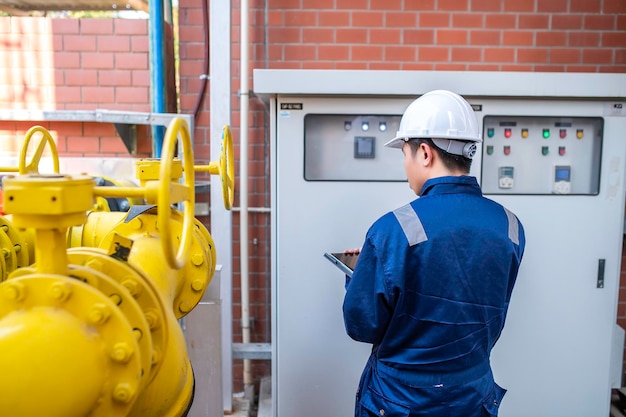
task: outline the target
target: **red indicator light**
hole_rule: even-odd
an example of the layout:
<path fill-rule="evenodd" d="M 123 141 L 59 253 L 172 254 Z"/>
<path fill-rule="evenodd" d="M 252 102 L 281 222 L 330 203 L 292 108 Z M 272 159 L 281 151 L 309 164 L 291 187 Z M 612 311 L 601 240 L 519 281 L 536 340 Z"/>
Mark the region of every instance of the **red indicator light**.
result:
<path fill-rule="evenodd" d="M 506 138 L 510 138 L 512 134 L 512 133 L 511 129 L 507 128 L 504 130 L 504 134 Z"/>
<path fill-rule="evenodd" d="M 560 138 L 564 139 L 567 135 L 567 133 L 566 129 L 560 129 L 559 134 Z"/>
<path fill-rule="evenodd" d="M 511 151 L 510 146 L 504 146 L 503 150 L 505 155 L 509 155 Z"/>
<path fill-rule="evenodd" d="M 566 152 L 566 148 L 563 146 L 562 146 L 558 148 L 558 152 L 560 156 L 564 156 Z"/>

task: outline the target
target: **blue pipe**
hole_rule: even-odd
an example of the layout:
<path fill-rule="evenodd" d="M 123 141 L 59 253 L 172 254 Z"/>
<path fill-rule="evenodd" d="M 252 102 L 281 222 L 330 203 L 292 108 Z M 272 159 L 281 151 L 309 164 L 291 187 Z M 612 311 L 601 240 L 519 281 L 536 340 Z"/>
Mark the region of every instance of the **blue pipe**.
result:
<path fill-rule="evenodd" d="M 166 108 L 167 98 L 165 88 L 166 82 L 164 52 L 164 9 L 163 0 L 149 0 L 149 33 L 150 55 L 151 98 L 151 111 L 154 113 L 166 113 Z M 164 126 L 157 125 L 152 127 L 152 153 L 154 158 L 160 158 L 161 156 L 165 130 Z"/>

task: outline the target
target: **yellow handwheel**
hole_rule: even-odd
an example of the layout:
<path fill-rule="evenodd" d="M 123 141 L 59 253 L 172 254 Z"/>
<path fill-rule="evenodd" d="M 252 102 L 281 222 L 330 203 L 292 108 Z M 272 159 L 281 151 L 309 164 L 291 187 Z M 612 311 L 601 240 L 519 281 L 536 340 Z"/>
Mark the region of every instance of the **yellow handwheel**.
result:
<path fill-rule="evenodd" d="M 234 160 L 231 130 L 229 126 L 225 125 L 222 132 L 222 137 L 219 161 L 213 161 L 206 165 L 194 165 L 194 171 L 199 172 L 209 172 L 210 174 L 219 176 L 222 184 L 222 192 L 225 210 L 231 210 L 234 199 Z"/>
<path fill-rule="evenodd" d="M 171 182 L 172 168 L 172 162 L 179 133 L 182 141 L 183 167 L 193 167 L 193 154 L 188 125 L 184 119 L 177 117 L 172 120 L 167 129 L 164 139 L 160 170 L 160 178 L 157 202 L 158 208 L 157 220 L 161 234 L 161 243 L 164 254 L 169 266 L 177 270 L 182 268 L 187 262 L 191 244 L 194 219 L 195 193 L 194 169 L 185 170 L 183 184 Z M 184 202 L 182 231 L 178 251 L 174 250 L 171 227 L 171 205 L 179 202 Z"/>
<path fill-rule="evenodd" d="M 21 175 L 33 173 L 39 173 L 38 168 L 46 143 L 48 143 L 52 154 L 54 173 L 59 173 L 59 159 L 56 145 L 51 135 L 48 130 L 41 126 L 33 126 L 26 132 L 19 159 L 19 174 Z M 26 163 L 26 155 L 32 136 L 37 132 L 42 132 L 42 139 L 34 153 L 30 163 Z"/>
<path fill-rule="evenodd" d="M 223 128 L 220 156 L 219 160 L 220 164 L 220 177 L 222 184 L 222 191 L 225 210 L 230 210 L 232 207 L 234 199 L 234 158 L 232 146 L 232 134 L 229 126 L 225 125 Z"/>

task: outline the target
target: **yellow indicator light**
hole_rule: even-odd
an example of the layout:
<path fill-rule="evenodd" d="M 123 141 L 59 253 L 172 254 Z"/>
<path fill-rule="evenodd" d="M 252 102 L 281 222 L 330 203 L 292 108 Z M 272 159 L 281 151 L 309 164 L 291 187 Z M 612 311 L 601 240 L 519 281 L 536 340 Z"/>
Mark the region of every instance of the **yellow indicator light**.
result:
<path fill-rule="evenodd" d="M 529 134 L 528 129 L 523 129 L 522 128 L 521 133 L 522 138 L 527 138 Z"/>
<path fill-rule="evenodd" d="M 578 139 L 582 139 L 584 135 L 584 133 L 583 129 L 577 129 L 576 136 Z"/>

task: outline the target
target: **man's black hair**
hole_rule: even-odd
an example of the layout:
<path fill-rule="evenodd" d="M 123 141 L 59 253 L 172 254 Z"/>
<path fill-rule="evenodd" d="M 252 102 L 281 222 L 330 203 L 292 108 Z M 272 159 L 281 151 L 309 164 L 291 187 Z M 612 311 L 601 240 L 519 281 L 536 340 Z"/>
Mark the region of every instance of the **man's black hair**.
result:
<path fill-rule="evenodd" d="M 415 155 L 421 143 L 426 143 L 434 150 L 442 161 L 445 167 L 451 170 L 458 170 L 467 173 L 469 173 L 472 161 L 472 159 L 459 155 L 449 153 L 436 146 L 430 138 L 417 138 L 408 140 L 409 147 L 410 145 L 412 155 Z"/>

